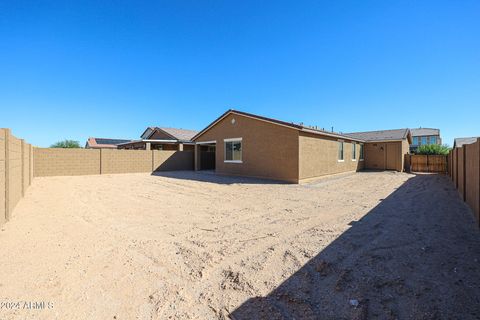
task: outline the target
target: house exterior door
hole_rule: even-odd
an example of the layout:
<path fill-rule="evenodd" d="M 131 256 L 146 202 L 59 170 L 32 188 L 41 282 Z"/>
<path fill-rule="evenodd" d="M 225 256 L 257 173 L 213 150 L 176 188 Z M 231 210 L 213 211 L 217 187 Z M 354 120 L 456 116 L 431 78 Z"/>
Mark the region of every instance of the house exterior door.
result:
<path fill-rule="evenodd" d="M 386 146 L 386 169 L 389 170 L 397 170 L 398 168 L 398 160 L 400 156 L 401 151 L 400 153 L 399 147 L 400 148 L 399 144 L 395 143 L 387 143 Z"/>

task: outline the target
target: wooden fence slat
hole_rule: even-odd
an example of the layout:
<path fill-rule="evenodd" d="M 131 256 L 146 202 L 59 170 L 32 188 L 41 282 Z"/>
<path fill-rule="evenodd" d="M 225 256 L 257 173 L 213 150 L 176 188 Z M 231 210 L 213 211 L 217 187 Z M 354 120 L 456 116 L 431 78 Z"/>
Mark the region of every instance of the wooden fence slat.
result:
<path fill-rule="evenodd" d="M 411 166 L 411 172 L 420 172 L 443 173 L 448 173 L 447 166 L 447 162 L 448 164 L 447 157 L 449 156 L 437 155 L 407 155 L 409 158 L 409 162 Z"/>

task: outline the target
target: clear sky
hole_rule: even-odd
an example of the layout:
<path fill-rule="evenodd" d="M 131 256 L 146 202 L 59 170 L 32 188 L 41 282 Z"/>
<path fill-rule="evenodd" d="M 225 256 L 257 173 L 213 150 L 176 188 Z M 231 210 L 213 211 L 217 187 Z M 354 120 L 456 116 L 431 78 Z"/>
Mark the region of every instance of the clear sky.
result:
<path fill-rule="evenodd" d="M 79 140 L 83 145 L 89 136 L 116 138 L 137 138 L 148 125 L 201 129 L 230 107 L 270 117 L 348 132 L 423 126 L 440 128 L 445 141 L 451 145 L 454 137 L 480 136 L 480 0 L 426 1 L 319 1 L 206 1 L 19 1 L 0 1 L 0 127 L 12 128 L 14 134 L 38 146 L 46 146 L 65 138 Z"/>

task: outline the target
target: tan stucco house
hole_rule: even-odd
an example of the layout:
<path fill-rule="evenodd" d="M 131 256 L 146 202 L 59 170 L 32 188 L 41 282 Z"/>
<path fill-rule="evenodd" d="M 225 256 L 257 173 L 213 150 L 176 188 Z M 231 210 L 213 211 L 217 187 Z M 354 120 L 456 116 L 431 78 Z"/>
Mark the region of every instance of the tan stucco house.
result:
<path fill-rule="evenodd" d="M 293 183 L 297 183 L 313 178 L 333 174 L 358 171 L 365 168 L 380 169 L 387 169 L 403 171 L 403 160 L 405 149 L 407 153 L 411 137 L 408 129 L 400 135 L 396 133 L 392 135 L 377 135 L 376 139 L 369 137 L 364 137 L 360 134 L 341 134 L 317 129 L 235 110 L 228 110 L 191 139 L 195 142 L 195 170 L 213 170 L 220 174 L 245 176 L 279 180 Z"/>
<path fill-rule="evenodd" d="M 345 135 L 356 138 L 365 142 L 365 168 L 371 169 L 404 171 L 405 165 L 405 155 L 409 153 L 412 140 L 411 130 L 406 128 L 404 129 L 386 130 L 351 133 Z"/>
<path fill-rule="evenodd" d="M 296 183 L 306 179 L 331 174 L 361 170 L 364 165 L 362 140 L 282 121 L 235 110 L 228 110 L 195 136 L 191 139 L 196 143 L 195 164 L 195 170 L 212 169 L 221 174 L 238 175 L 286 181 Z"/>

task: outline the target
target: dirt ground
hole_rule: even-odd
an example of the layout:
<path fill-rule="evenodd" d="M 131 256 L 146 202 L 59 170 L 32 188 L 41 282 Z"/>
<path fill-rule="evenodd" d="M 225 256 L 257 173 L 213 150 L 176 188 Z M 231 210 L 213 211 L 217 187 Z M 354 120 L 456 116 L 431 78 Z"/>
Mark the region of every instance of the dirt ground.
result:
<path fill-rule="evenodd" d="M 386 172 L 364 172 L 351 175 L 333 177 L 302 185 L 290 185 L 188 172 L 178 172 L 159 175 L 137 174 L 67 177 L 37 178 L 14 212 L 14 218 L 0 229 L 0 319 L 220 319 L 229 317 L 238 319 L 480 319 L 480 234 L 470 212 L 446 177 L 433 175 L 414 175 Z"/>

